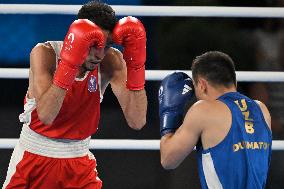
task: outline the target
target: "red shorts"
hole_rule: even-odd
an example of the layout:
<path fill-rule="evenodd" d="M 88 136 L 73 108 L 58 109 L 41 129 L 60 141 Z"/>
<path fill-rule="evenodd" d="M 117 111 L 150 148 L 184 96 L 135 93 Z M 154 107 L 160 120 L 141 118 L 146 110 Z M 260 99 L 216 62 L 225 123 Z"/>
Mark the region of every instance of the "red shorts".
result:
<path fill-rule="evenodd" d="M 96 168 L 96 161 L 92 155 L 87 155 L 83 157 L 69 158 L 54 158 L 46 157 L 39 155 L 33 154 L 25 150 L 23 153 L 22 159 L 17 163 L 15 172 L 9 180 L 6 180 L 6 189 L 21 189 L 25 188 L 34 189 L 61 189 L 65 188 L 80 189 L 100 189 L 102 186 L 102 181 L 98 178 Z"/>

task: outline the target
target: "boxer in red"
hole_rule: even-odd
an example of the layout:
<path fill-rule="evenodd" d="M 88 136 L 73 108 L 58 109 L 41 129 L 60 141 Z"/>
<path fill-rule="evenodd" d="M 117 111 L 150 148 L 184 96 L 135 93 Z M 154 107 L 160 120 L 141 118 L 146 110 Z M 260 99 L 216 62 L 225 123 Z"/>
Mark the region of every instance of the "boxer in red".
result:
<path fill-rule="evenodd" d="M 130 127 L 137 130 L 141 129 L 146 124 L 147 97 L 144 88 L 145 81 L 146 35 L 143 25 L 139 20 L 133 17 L 126 17 L 116 22 L 115 13 L 109 5 L 103 3 L 92 1 L 83 6 L 78 13 L 78 19 L 71 24 L 63 42 L 57 41 L 51 41 L 36 45 L 31 52 L 30 57 L 29 87 L 25 99 L 24 112 L 20 116 L 20 121 L 24 123 L 19 141 L 15 148 L 11 158 L 5 182 L 2 188 L 11 189 L 28 188 L 32 189 L 47 188 L 56 189 L 69 188 L 98 189 L 102 187 L 102 182 L 98 177 L 95 158 L 89 151 L 88 147 L 91 135 L 97 131 L 100 114 L 100 104 L 105 90 L 110 82 L 113 91 L 118 100 L 127 121 Z M 123 54 L 118 50 L 110 47 L 112 42 L 124 46 Z"/>

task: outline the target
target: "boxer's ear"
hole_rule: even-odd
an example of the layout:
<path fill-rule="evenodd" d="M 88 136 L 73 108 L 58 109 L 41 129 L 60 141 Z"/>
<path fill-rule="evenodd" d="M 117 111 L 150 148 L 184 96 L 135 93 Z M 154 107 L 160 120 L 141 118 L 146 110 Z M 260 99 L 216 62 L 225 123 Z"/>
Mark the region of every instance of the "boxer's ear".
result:
<path fill-rule="evenodd" d="M 200 77 L 198 77 L 198 78 L 197 84 L 199 88 L 203 93 L 208 87 L 208 83 L 204 78 Z"/>

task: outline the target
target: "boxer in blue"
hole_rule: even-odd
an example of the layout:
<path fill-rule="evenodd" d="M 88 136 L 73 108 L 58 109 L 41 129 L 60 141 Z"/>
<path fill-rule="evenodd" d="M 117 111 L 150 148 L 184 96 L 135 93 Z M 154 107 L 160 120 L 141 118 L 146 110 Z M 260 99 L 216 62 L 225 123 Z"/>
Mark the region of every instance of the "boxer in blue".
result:
<path fill-rule="evenodd" d="M 272 138 L 270 113 L 266 107 L 262 102 L 251 99 L 242 94 L 238 93 L 236 87 L 237 85 L 234 64 L 233 60 L 227 55 L 221 52 L 215 51 L 211 51 L 197 57 L 192 64 L 192 74 L 193 80 L 184 73 L 180 72 L 173 73 L 165 78 L 162 82 L 159 91 L 159 107 L 161 140 L 160 144 L 161 156 L 161 164 L 166 169 L 173 169 L 177 167 L 194 148 L 196 145 L 198 158 L 198 166 L 201 185 L 203 189 L 209 188 L 240 189 L 254 189 L 265 188 L 266 180 L 270 162 Z M 183 112 L 186 102 L 194 96 L 194 92 L 198 100 L 187 112 L 183 120 Z"/>

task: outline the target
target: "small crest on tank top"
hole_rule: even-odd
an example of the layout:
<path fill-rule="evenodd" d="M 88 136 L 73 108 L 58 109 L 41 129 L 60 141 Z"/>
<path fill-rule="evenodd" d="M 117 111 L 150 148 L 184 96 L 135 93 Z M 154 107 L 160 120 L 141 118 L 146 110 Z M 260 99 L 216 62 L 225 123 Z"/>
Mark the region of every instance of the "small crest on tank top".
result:
<path fill-rule="evenodd" d="M 97 78 L 93 75 L 91 75 L 88 82 L 88 91 L 91 92 L 95 92 L 97 89 Z"/>

